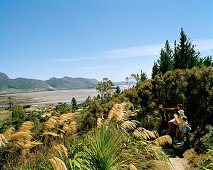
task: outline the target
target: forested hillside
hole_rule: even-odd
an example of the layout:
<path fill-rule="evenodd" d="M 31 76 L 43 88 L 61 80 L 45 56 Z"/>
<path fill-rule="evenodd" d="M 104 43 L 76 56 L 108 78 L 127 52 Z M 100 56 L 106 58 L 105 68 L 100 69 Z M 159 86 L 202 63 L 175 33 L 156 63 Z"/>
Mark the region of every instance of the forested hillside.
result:
<path fill-rule="evenodd" d="M 97 80 L 93 79 L 79 78 L 63 77 L 65 78 L 52 78 L 48 80 L 44 81 L 52 87 L 58 89 L 74 89 L 79 88 L 77 89 L 83 88 L 81 89 L 86 88 L 92 88 L 96 87 L 97 83 Z"/>
<path fill-rule="evenodd" d="M 51 90 L 70 89 L 75 89 L 92 88 L 96 87 L 97 83 L 97 80 L 93 79 L 79 78 L 73 78 L 69 77 L 59 78 L 52 78 L 48 80 L 44 81 L 40 80 L 32 79 L 21 78 L 11 79 L 5 74 L 4 73 L 0 73 L 0 91 L 8 92 L 31 91 L 38 91 Z"/>

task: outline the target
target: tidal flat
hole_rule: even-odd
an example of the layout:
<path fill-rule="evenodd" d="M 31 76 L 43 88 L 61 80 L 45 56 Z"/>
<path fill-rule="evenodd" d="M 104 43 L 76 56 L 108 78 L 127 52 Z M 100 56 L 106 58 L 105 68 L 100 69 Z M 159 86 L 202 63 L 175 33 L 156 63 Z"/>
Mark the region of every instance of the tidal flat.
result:
<path fill-rule="evenodd" d="M 71 101 L 73 97 L 75 97 L 77 101 L 81 101 L 86 100 L 87 96 L 91 96 L 92 99 L 93 97 L 98 95 L 98 92 L 95 90 L 97 89 L 79 89 L 75 90 L 68 90 L 48 91 L 36 92 L 24 93 L 4 94 L 3 93 L 0 97 L 0 105 L 6 105 L 10 102 L 12 102 L 14 104 L 37 104 L 48 103 L 69 102 Z"/>

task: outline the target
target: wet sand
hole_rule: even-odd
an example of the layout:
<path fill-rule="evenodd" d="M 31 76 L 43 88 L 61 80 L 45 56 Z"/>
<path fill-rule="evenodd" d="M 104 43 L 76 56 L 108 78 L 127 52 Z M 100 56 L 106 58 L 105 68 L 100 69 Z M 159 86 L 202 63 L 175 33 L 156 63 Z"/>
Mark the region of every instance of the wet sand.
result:
<path fill-rule="evenodd" d="M 80 89 L 78 90 L 68 90 L 50 91 L 37 92 L 23 93 L 9 94 L 1 95 L 3 101 L 4 98 L 4 102 L 1 102 L 0 100 L 0 104 L 7 104 L 9 101 L 8 97 L 12 98 L 9 100 L 15 104 L 23 104 L 42 103 L 51 103 L 66 102 L 70 102 L 72 99 L 72 97 L 75 97 L 77 101 L 87 100 L 85 99 L 89 96 L 93 97 L 98 95 L 96 89 Z"/>

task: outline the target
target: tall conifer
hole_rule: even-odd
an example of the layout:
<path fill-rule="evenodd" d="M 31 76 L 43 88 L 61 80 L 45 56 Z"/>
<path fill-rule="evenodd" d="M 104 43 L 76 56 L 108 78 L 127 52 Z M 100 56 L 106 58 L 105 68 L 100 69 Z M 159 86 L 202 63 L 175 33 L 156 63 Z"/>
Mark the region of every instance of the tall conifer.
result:
<path fill-rule="evenodd" d="M 165 47 L 161 49 L 160 57 L 158 61 L 159 68 L 159 72 L 163 73 L 163 74 L 168 71 L 171 70 L 172 70 L 173 66 L 173 56 L 172 52 L 173 53 L 168 40 L 166 40 Z"/>

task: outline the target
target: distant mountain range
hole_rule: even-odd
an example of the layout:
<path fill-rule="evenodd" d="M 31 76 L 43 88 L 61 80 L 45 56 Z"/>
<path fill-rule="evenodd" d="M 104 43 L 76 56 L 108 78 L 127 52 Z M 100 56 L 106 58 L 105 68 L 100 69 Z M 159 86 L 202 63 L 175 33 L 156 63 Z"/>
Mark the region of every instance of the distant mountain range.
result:
<path fill-rule="evenodd" d="M 45 81 L 41 80 L 32 79 L 22 78 L 10 79 L 5 73 L 1 73 L 0 71 L 0 92 L 3 93 L 11 92 L 38 91 L 50 90 L 75 89 L 80 89 L 95 88 L 97 84 L 98 81 L 96 79 L 78 78 L 65 77 L 61 78 L 55 78 L 55 77 Z"/>

